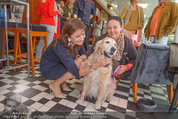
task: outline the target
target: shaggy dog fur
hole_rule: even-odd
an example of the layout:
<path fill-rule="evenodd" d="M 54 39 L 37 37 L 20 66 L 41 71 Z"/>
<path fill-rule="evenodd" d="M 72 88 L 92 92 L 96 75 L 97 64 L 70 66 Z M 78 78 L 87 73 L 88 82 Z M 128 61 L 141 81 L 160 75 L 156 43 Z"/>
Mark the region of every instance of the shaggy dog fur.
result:
<path fill-rule="evenodd" d="M 103 54 L 101 58 L 101 59 L 105 59 L 105 58 L 109 60 L 108 66 L 102 67 L 100 67 L 93 71 L 89 74 L 85 76 L 84 75 L 83 89 L 81 97 L 75 102 L 79 104 L 84 100 L 84 98 L 85 96 L 97 98 L 95 106 L 95 109 L 100 109 L 101 107 L 101 103 L 105 101 L 110 101 L 115 91 L 115 84 L 113 79 L 111 75 L 112 69 L 112 58 L 116 57 L 117 47 L 115 40 L 107 37 L 97 42 L 95 48 L 94 53 L 89 56 L 87 61 L 86 66 L 89 66 L 93 64 L 101 54 Z"/>

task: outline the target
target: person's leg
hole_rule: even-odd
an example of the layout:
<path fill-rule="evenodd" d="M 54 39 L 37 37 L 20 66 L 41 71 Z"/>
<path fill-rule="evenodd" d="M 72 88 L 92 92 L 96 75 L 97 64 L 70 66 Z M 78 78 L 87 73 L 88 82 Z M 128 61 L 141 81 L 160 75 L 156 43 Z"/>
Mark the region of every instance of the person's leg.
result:
<path fill-rule="evenodd" d="M 0 39 L 1 37 L 1 16 L 0 18 Z M 0 60 L 0 69 L 4 68 L 3 67 L 2 63 L 1 62 Z M 0 41 L 0 50 L 1 48 L 1 39 Z M 0 52 L 1 54 L 1 49 Z M 1 59 L 2 59 L 2 58 L 1 57 Z"/>
<path fill-rule="evenodd" d="M 63 90 L 66 91 L 72 91 L 67 85 L 65 80 L 61 85 Z"/>
<path fill-rule="evenodd" d="M 174 75 L 173 86 L 174 91 L 176 88 L 176 86 L 178 82 L 178 74 L 176 74 Z"/>
<path fill-rule="evenodd" d="M 88 26 L 85 31 L 85 37 L 84 42 L 84 46 L 86 50 L 86 52 L 89 44 L 90 33 L 90 30 Z"/>
<path fill-rule="evenodd" d="M 160 39 L 155 39 L 155 43 L 158 44 L 168 45 L 167 44 L 168 40 L 168 36 L 164 36 Z"/>
<path fill-rule="evenodd" d="M 1 38 L 1 16 L 0 18 L 0 40 Z M 1 48 L 1 39 L 0 41 L 0 50 Z M 1 54 L 1 49 L 0 52 Z"/>
<path fill-rule="evenodd" d="M 61 33 L 63 26 L 64 25 L 62 20 L 61 15 L 59 16 L 60 20 L 60 33 Z"/>
<path fill-rule="evenodd" d="M 74 75 L 70 72 L 65 73 L 62 77 L 61 77 L 54 81 L 49 84 L 49 88 L 53 91 L 55 97 L 62 98 L 66 98 L 61 91 L 60 86 L 62 83 L 65 83 L 65 81 L 74 77 Z"/>
<path fill-rule="evenodd" d="M 40 58 L 41 58 L 41 53 L 44 46 L 44 38 L 42 37 L 40 37 L 40 40 L 38 45 L 36 49 L 35 59 Z"/>
<path fill-rule="evenodd" d="M 0 18 L 0 40 L 1 38 L 1 32 L 2 22 L 4 22 L 4 9 L 2 8 L 0 12 L 1 17 Z M 7 8 L 7 22 L 9 22 L 9 8 Z M 1 59 L 5 59 L 6 58 L 6 54 L 3 54 L 3 58 Z M 1 68 L 3 68 L 2 63 L 0 67 Z M 0 42 L 0 49 L 1 47 L 1 40 Z M 6 47 L 4 43 L 4 49 L 5 51 L 5 47 Z M 4 63 L 3 61 L 4 65 L 6 65 L 5 61 Z M 1 63 L 1 62 L 0 61 L 0 63 Z"/>
<path fill-rule="evenodd" d="M 54 28 L 56 26 L 53 26 L 45 24 L 41 24 L 42 26 L 46 26 L 47 27 L 48 37 L 48 45 L 52 42 L 54 35 L 54 31 L 55 33 Z M 36 49 L 36 52 L 35 59 L 40 58 L 41 58 L 42 48 L 43 50 L 44 44 L 44 37 L 40 37 L 40 41 Z"/>
<path fill-rule="evenodd" d="M 43 25 L 47 27 L 48 37 L 48 45 L 53 41 L 55 30 L 55 26 L 45 24 Z"/>
<path fill-rule="evenodd" d="M 96 40 L 96 36 L 93 36 L 92 44 L 94 44 Z"/>

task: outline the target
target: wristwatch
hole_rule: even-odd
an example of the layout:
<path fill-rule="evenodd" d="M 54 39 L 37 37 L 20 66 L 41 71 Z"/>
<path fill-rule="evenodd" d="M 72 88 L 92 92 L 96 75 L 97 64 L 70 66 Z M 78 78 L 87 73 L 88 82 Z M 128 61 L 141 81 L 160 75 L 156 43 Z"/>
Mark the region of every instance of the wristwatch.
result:
<path fill-rule="evenodd" d="M 82 59 L 82 61 L 84 61 L 84 58 L 82 56 L 78 57 Z"/>
<path fill-rule="evenodd" d="M 89 68 L 90 73 L 91 72 L 95 70 L 92 66 L 94 65 L 90 65 Z"/>

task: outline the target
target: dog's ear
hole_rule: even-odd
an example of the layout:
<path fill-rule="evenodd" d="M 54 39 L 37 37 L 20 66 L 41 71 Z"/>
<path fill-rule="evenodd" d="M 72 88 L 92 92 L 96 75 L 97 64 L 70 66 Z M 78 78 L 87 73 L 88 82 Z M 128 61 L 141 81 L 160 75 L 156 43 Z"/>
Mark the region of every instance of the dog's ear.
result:
<path fill-rule="evenodd" d="M 102 40 L 101 40 L 97 42 L 94 48 L 94 54 L 98 53 L 97 54 L 101 53 L 99 54 L 103 53 L 101 51 Z"/>

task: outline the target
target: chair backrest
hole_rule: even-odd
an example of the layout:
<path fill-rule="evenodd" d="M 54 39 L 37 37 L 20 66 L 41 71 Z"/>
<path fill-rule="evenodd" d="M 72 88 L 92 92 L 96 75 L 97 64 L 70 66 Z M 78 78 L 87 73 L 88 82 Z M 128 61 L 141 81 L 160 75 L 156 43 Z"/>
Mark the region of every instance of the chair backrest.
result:
<path fill-rule="evenodd" d="M 134 66 L 132 69 L 130 76 L 128 78 L 135 83 L 155 84 L 161 84 L 172 85 L 174 73 L 168 72 L 169 60 L 170 52 L 170 48 L 168 45 L 154 44 L 141 44 L 140 48 L 138 52 Z"/>

